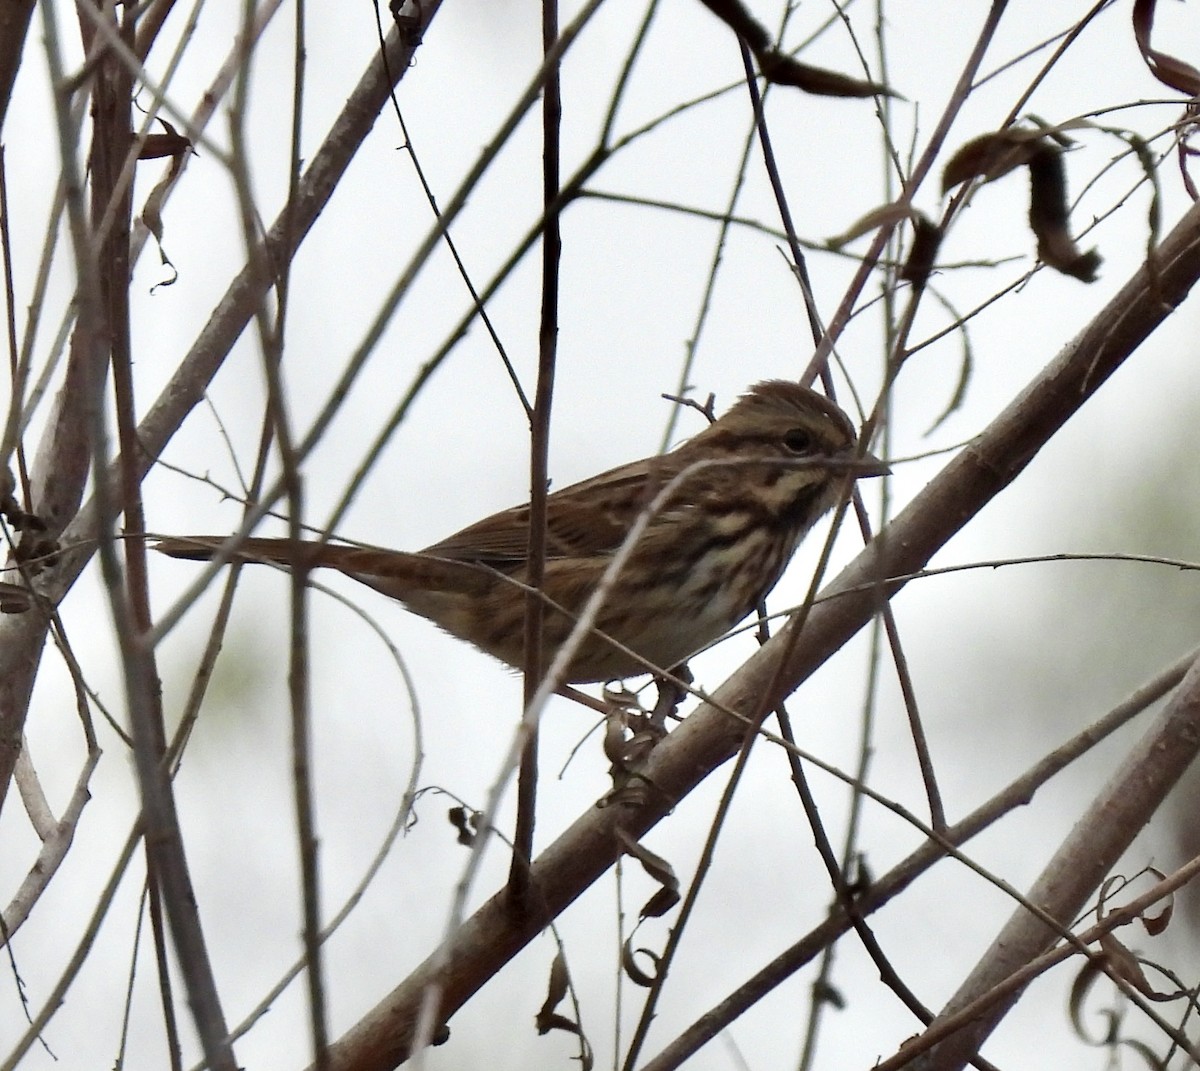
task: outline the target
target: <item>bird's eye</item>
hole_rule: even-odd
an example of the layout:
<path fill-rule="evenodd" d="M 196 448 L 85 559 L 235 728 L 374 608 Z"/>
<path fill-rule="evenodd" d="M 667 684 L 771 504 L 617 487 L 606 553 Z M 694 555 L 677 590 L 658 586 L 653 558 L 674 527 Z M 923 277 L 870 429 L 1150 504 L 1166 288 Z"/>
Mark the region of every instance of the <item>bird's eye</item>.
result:
<path fill-rule="evenodd" d="M 785 447 L 790 451 L 798 455 L 808 454 L 813 449 L 814 441 L 811 432 L 802 428 L 794 428 L 785 433 L 782 440 Z"/>

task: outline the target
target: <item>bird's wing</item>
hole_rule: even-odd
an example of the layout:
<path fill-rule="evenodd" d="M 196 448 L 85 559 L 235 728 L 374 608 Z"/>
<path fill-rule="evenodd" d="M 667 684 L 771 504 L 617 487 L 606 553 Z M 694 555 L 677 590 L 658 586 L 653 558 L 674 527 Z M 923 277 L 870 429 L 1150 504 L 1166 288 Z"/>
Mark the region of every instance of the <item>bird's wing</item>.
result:
<path fill-rule="evenodd" d="M 611 554 L 620 546 L 632 519 L 643 504 L 647 483 L 646 461 L 637 461 L 555 492 L 549 496 L 547 512 L 547 557 L 554 558 Z M 454 560 L 471 560 L 503 570 L 519 567 L 526 559 L 529 535 L 529 506 L 523 505 L 492 515 L 424 549 L 424 553 Z"/>

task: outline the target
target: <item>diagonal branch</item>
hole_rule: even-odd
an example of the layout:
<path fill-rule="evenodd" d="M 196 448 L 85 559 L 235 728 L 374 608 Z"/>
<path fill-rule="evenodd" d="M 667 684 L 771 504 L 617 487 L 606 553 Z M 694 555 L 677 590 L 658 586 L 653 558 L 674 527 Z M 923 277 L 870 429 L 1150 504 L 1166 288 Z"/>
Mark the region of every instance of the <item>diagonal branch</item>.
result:
<path fill-rule="evenodd" d="M 1174 696 L 1059 847 L 1026 897 L 1068 928 L 1200 751 L 1200 660 L 1196 660 Z M 1019 906 L 964 982 L 927 1029 L 932 1035 L 948 1019 L 1057 944 L 1058 933 Z M 1023 992 L 1023 987 L 1014 989 L 910 1064 L 914 1071 L 951 1071 L 964 1067 Z M 895 1066 L 905 1063 L 903 1049 Z"/>

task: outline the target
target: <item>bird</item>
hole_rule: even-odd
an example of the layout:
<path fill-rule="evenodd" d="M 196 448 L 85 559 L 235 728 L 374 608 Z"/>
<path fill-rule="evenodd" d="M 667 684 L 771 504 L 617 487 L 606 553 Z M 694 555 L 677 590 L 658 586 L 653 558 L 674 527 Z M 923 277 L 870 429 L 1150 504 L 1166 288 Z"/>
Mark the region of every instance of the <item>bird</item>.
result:
<path fill-rule="evenodd" d="M 769 380 L 754 385 L 719 418 L 668 452 L 631 462 L 547 495 L 541 664 L 547 667 L 643 510 L 658 496 L 664 497 L 630 550 L 588 633 L 561 675 L 562 684 L 587 684 L 671 670 L 721 637 L 759 605 L 776 584 L 801 540 L 859 478 L 887 474 L 888 465 L 859 447 L 854 424 L 838 406 L 823 395 L 787 380 Z M 497 512 L 417 552 L 315 541 L 249 537 L 227 553 L 231 560 L 272 563 L 307 570 L 330 567 L 402 603 L 406 608 L 516 669 L 523 667 L 530 509 L 527 504 Z M 182 536 L 161 539 L 154 548 L 171 557 L 202 560 L 215 557 L 226 536 Z"/>

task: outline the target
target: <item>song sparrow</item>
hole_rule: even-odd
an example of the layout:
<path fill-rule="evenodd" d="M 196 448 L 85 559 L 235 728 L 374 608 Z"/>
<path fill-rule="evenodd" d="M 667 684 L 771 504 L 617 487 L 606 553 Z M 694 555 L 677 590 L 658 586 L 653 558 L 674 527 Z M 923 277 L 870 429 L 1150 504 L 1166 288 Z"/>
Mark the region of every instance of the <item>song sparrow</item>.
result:
<path fill-rule="evenodd" d="M 666 454 L 630 463 L 548 495 L 546 555 L 542 592 L 547 600 L 543 629 L 543 665 L 547 665 L 640 513 L 668 483 L 698 462 L 708 462 L 686 476 L 646 527 L 563 679 L 571 684 L 609 680 L 676 666 L 744 618 L 775 585 L 800 540 L 858 477 L 884 474 L 888 467 L 870 454 L 856 452 L 856 431 L 846 414 L 823 396 L 787 381 L 760 382 L 709 427 Z M 529 515 L 528 505 L 499 512 L 417 553 L 281 539 L 249 538 L 232 555 L 242 561 L 265 561 L 305 568 L 332 567 L 383 593 L 511 666 L 522 666 L 525 604 L 525 578 Z M 210 559 L 223 537 L 197 536 L 162 540 L 155 548 L 177 558 Z"/>

